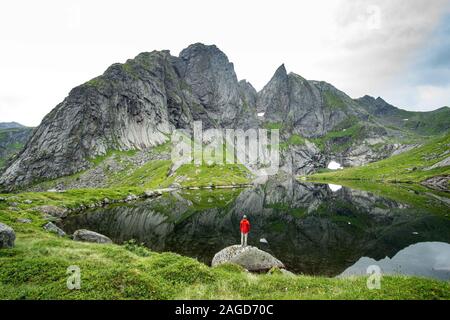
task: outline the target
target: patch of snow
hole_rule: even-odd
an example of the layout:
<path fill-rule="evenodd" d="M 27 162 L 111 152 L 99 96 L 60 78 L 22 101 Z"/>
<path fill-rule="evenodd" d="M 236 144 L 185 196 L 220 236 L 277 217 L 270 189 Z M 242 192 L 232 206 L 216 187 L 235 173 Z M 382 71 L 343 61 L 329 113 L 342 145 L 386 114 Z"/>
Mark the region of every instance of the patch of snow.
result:
<path fill-rule="evenodd" d="M 335 161 L 331 161 L 328 165 L 327 168 L 331 170 L 338 170 L 343 169 L 341 165 L 340 163 L 339 165 L 339 163 Z"/>
<path fill-rule="evenodd" d="M 260 117 L 263 117 L 265 114 L 265 112 L 260 112 L 262 113 L 258 113 L 256 114 Z"/>
<path fill-rule="evenodd" d="M 410 119 L 403 119 L 403 121 L 408 121 Z"/>
<path fill-rule="evenodd" d="M 340 190 L 341 188 L 342 190 L 342 186 L 341 185 L 329 184 L 328 185 L 328 186 L 332 192 L 336 192 Z"/>

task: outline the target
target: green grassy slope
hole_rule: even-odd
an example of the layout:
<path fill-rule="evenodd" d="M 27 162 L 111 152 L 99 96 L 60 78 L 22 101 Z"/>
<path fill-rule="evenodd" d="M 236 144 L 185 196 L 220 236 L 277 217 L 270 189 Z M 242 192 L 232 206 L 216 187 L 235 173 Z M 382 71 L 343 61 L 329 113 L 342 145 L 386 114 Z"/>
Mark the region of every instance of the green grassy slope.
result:
<path fill-rule="evenodd" d="M 170 253 L 156 253 L 130 242 L 123 245 L 110 244 L 106 245 L 76 242 L 66 237 L 62 238 L 44 231 L 41 226 L 46 222 L 39 213 L 30 209 L 36 205 L 47 203 L 62 206 L 72 206 L 76 203 L 93 203 L 105 196 L 115 196 L 105 191 L 93 190 L 89 192 L 85 190 L 54 194 L 50 193 L 32 193 L 15 195 L 1 195 L 15 198 L 0 202 L 0 220 L 14 228 L 17 235 L 16 248 L 0 250 L 0 299 L 212 299 L 450 299 L 450 283 L 414 277 L 383 276 L 380 290 L 369 290 L 366 285 L 367 277 L 355 277 L 342 279 L 304 276 L 286 276 L 276 271 L 270 274 L 251 274 L 234 265 L 226 265 L 215 268 L 211 268 L 193 259 Z M 81 290 L 67 290 L 66 282 L 68 277 L 67 270 L 68 266 L 78 266 L 81 271 Z M 11 200 L 17 201 L 19 210 L 15 211 L 9 209 L 7 202 Z M 23 224 L 16 222 L 19 217 L 33 219 L 32 224 Z M 33 200 L 32 204 L 23 203 L 24 199 Z"/>
<path fill-rule="evenodd" d="M 428 168 L 450 156 L 450 133 L 448 135 L 431 140 L 422 146 L 392 157 L 360 167 L 355 167 L 337 171 L 320 173 L 308 177 L 314 180 L 366 180 L 388 182 L 420 182 L 434 176 L 443 175 L 450 175 L 450 166 L 442 167 L 430 170 Z"/>
<path fill-rule="evenodd" d="M 432 111 L 424 112 L 409 111 L 397 108 L 391 105 L 382 99 L 366 96 L 355 100 L 357 102 L 371 114 L 377 118 L 382 123 L 411 131 L 417 134 L 425 136 L 430 136 L 437 135 L 449 132 L 450 128 L 450 107 L 443 107 Z"/>

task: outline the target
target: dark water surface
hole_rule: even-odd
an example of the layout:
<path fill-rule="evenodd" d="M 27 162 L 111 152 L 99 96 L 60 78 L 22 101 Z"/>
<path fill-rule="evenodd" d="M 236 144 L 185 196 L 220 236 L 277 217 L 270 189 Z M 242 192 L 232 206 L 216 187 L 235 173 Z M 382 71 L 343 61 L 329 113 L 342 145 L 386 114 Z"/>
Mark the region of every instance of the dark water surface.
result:
<path fill-rule="evenodd" d="M 119 243 L 132 239 L 144 244 L 155 251 L 170 251 L 195 258 L 209 265 L 215 253 L 227 246 L 240 242 L 239 221 L 244 213 L 248 216 L 252 226 L 248 243 L 271 253 L 283 262 L 289 270 L 298 273 L 333 276 L 338 275 L 364 257 L 377 260 L 395 256 L 398 252 L 414 244 L 425 242 L 441 242 L 444 246 L 430 253 L 426 245 L 415 254 L 430 262 L 428 268 L 434 268 L 431 255 L 443 252 L 445 257 L 450 257 L 449 247 L 450 239 L 449 195 L 444 193 L 437 194 L 424 190 L 417 191 L 403 187 L 386 187 L 374 188 L 374 193 L 332 185 L 304 183 L 291 180 L 283 182 L 271 181 L 257 187 L 244 189 L 188 190 L 164 194 L 160 198 L 91 210 L 67 217 L 62 223 L 64 230 L 70 233 L 82 228 L 92 230 L 109 236 L 114 242 Z M 450 269 L 450 261 L 437 257 L 440 270 Z"/>

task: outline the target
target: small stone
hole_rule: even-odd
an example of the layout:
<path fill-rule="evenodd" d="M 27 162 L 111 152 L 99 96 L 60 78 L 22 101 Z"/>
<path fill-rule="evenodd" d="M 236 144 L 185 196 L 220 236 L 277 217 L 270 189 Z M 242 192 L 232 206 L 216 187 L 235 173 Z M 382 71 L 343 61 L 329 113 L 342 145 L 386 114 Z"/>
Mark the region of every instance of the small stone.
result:
<path fill-rule="evenodd" d="M 24 200 L 23 203 L 28 204 L 32 204 L 32 200 L 26 199 L 28 200 Z"/>
<path fill-rule="evenodd" d="M 23 218 L 19 218 L 16 220 L 19 224 L 20 223 L 28 224 L 32 222 L 32 221 L 31 219 Z"/>
<path fill-rule="evenodd" d="M 155 192 L 151 190 L 146 190 L 144 193 L 145 197 L 146 197 L 150 198 L 155 196 Z"/>
<path fill-rule="evenodd" d="M 137 196 L 133 194 L 129 194 L 125 199 L 125 202 L 128 202 L 133 201 L 138 199 L 138 197 Z"/>
<path fill-rule="evenodd" d="M 14 246 L 15 238 L 16 238 L 14 230 L 6 224 L 0 223 L 0 249 L 5 248 L 13 248 Z"/>
<path fill-rule="evenodd" d="M 49 222 L 43 227 L 46 231 L 54 233 L 62 237 L 66 235 L 66 233 L 61 229 L 51 222 Z"/>

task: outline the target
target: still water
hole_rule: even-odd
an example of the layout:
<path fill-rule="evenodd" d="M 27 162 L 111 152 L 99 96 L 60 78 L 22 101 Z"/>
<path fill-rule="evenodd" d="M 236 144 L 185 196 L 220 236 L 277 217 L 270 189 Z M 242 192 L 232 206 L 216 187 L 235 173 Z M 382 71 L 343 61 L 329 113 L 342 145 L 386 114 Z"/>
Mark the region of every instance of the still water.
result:
<path fill-rule="evenodd" d="M 427 190 L 401 186 L 389 187 L 372 185 L 369 192 L 335 185 L 304 183 L 293 180 L 283 181 L 269 181 L 265 184 L 245 189 L 185 190 L 165 194 L 159 198 L 91 210 L 67 217 L 62 223 L 64 231 L 71 233 L 78 229 L 84 228 L 108 235 L 116 244 L 133 239 L 157 252 L 170 251 L 195 258 L 209 265 L 214 254 L 227 246 L 240 243 L 239 222 L 244 213 L 248 216 L 252 227 L 248 243 L 270 253 L 285 263 L 288 270 L 302 274 L 336 276 L 342 274 L 357 274 L 364 271 L 364 263 L 380 261 L 386 271 L 392 270 L 386 264 L 399 253 L 412 245 L 418 245 L 413 254 L 401 254 L 403 264 L 415 265 L 413 258 L 426 263 L 419 272 L 413 268 L 391 267 L 395 272 L 435 277 L 441 279 L 450 279 L 450 195 L 445 193 L 433 193 Z"/>

